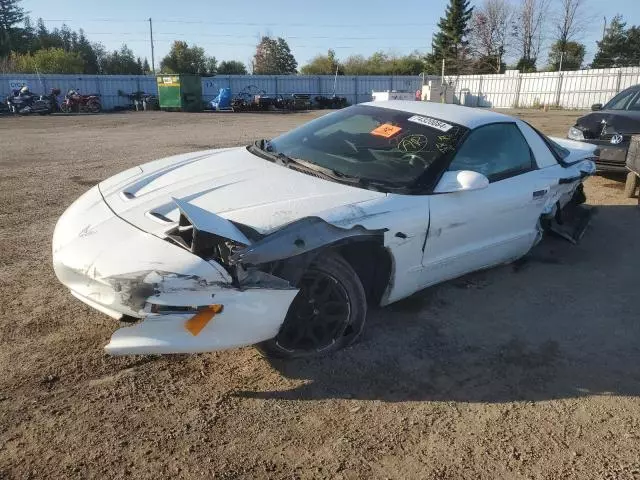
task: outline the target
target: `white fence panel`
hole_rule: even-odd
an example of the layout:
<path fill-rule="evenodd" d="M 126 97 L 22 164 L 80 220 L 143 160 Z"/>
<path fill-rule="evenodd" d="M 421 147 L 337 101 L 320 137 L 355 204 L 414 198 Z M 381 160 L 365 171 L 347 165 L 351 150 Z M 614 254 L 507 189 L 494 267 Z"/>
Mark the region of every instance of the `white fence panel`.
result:
<path fill-rule="evenodd" d="M 560 76 L 554 72 L 543 72 L 534 74 L 521 74 L 522 80 L 520 86 L 517 104 L 511 106 L 516 107 L 536 107 L 542 105 L 553 105 L 557 96 Z"/>
<path fill-rule="evenodd" d="M 640 83 L 640 67 L 628 67 L 609 69 L 597 69 L 563 72 L 544 72 L 521 74 L 515 70 L 504 74 L 484 75 L 469 75 L 454 77 L 447 77 L 446 81 L 454 85 L 454 102 L 472 106 L 497 108 L 536 107 L 546 105 L 577 109 L 585 109 L 596 103 L 605 103 L 619 92 L 629 87 Z"/>

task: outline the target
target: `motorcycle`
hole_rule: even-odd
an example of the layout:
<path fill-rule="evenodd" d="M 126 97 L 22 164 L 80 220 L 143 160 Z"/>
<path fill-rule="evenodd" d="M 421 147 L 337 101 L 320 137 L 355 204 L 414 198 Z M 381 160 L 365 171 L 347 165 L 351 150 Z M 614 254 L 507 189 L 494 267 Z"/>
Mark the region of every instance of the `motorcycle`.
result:
<path fill-rule="evenodd" d="M 100 98 L 98 94 L 86 95 L 80 94 L 77 90 L 71 89 L 67 93 L 63 102 L 60 107 L 63 113 L 69 113 L 74 112 L 78 113 L 82 112 L 95 113 L 99 113 L 102 109 Z"/>
<path fill-rule="evenodd" d="M 57 97 L 60 93 L 60 89 L 51 89 L 50 95 L 37 95 L 30 92 L 20 92 L 20 90 L 15 90 L 6 98 L 6 104 L 10 112 L 16 114 L 36 114 L 45 115 L 53 113 L 60 110 Z"/>

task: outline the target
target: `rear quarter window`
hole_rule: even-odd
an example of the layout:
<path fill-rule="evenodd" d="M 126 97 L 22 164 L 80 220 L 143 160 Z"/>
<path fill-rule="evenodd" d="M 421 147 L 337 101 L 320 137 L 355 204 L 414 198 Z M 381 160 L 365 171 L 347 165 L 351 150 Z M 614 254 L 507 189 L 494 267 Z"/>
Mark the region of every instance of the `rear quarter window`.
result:
<path fill-rule="evenodd" d="M 570 154 L 569 150 L 561 146 L 550 138 L 546 137 L 547 142 L 550 147 L 555 154 L 557 156 L 563 159 L 567 158 Z"/>

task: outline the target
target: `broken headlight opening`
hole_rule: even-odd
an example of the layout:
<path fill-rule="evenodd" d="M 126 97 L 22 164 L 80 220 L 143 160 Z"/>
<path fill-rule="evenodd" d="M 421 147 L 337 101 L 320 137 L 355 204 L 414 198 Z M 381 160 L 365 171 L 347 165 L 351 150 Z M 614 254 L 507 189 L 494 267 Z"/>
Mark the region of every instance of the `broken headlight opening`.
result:
<path fill-rule="evenodd" d="M 248 267 L 238 262 L 233 262 L 231 258 L 233 254 L 245 248 L 246 245 L 212 233 L 200 230 L 181 212 L 178 225 L 167 232 L 167 240 L 179 246 L 208 261 L 214 261 L 225 269 L 232 278 L 232 286 L 239 288 L 252 287 L 257 288 L 262 287 L 267 288 L 288 289 L 292 287 L 289 281 L 277 277 L 273 275 L 276 265 L 272 263 Z M 246 236 L 254 242 L 264 237 L 249 227 L 236 223 L 232 223 Z"/>
<path fill-rule="evenodd" d="M 215 234 L 197 229 L 182 212 L 177 226 L 167 232 L 167 240 L 172 242 L 188 250 L 194 254 L 206 260 L 213 260 L 225 268 L 233 277 L 235 272 L 230 260 L 231 254 L 246 246 L 237 242 L 227 239 Z"/>

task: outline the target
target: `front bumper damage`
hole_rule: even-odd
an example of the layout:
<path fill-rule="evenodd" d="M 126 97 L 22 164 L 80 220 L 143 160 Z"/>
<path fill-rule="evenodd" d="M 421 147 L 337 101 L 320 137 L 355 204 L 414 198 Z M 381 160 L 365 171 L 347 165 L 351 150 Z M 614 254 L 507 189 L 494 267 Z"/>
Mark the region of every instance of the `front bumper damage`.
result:
<path fill-rule="evenodd" d="M 233 277 L 215 261 L 208 261 L 168 241 L 142 231 L 113 214 L 99 192 L 98 187 L 94 187 L 77 200 L 62 216 L 56 226 L 53 239 L 53 265 L 57 277 L 79 299 L 102 312 L 118 319 L 139 320 L 136 324 L 116 330 L 105 350 L 115 355 L 159 353 L 191 353 L 218 350 L 257 343 L 275 337 L 298 290 L 284 282 L 264 282 L 254 289 L 250 276 L 244 286 L 234 285 Z M 189 330 L 187 322 L 203 309 L 215 304 L 223 306 L 222 311 L 212 316 L 201 330 Z"/>
<path fill-rule="evenodd" d="M 276 336 L 298 291 L 293 285 L 323 247 L 334 246 L 346 241 L 373 240 L 383 243 L 386 229 L 370 230 L 358 225 L 343 229 L 318 217 L 305 217 L 288 224 L 266 236 L 179 199 L 173 199 L 180 212 L 178 225 L 168 230 L 165 239 L 146 232 L 117 216 L 109 207 L 97 186 L 77 200 L 59 219 L 53 236 L 53 263 L 56 276 L 78 299 L 113 318 L 138 322 L 115 331 L 105 350 L 113 355 L 206 352 L 254 344 Z"/>

